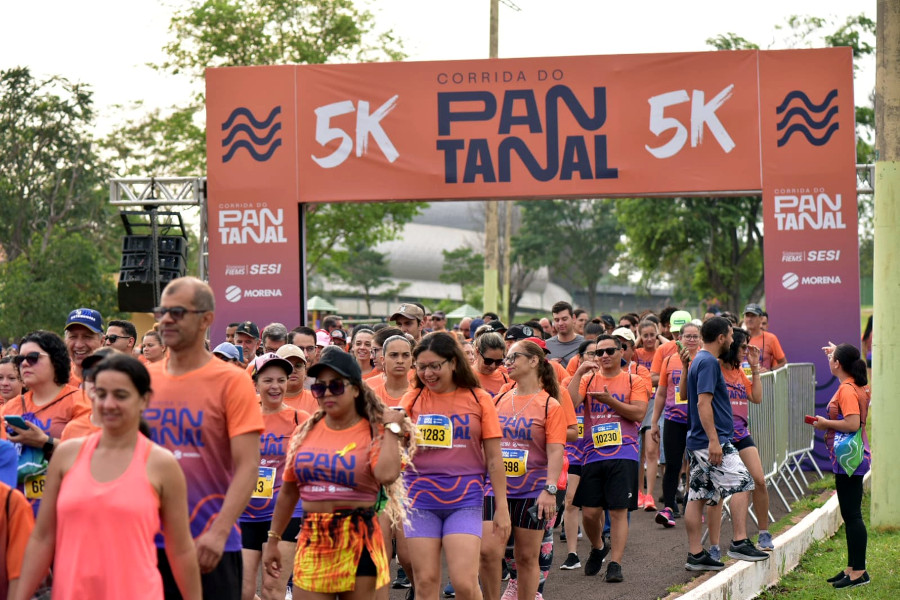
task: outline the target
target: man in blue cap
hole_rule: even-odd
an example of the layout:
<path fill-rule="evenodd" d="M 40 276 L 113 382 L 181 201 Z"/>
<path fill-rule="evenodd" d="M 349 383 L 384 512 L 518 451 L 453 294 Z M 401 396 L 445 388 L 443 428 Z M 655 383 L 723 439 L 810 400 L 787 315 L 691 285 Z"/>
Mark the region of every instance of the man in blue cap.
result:
<path fill-rule="evenodd" d="M 64 337 L 65 343 L 72 364 L 69 384 L 80 387 L 83 381 L 82 361 L 103 345 L 103 321 L 99 312 L 89 308 L 78 308 L 69 313 L 65 327 Z"/>

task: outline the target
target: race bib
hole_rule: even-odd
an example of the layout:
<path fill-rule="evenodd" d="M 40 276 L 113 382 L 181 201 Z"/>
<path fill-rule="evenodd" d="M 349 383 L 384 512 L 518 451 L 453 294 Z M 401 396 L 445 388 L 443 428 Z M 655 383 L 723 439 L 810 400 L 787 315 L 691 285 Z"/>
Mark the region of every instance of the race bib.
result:
<path fill-rule="evenodd" d="M 501 449 L 506 477 L 511 478 L 521 477 L 525 475 L 526 471 L 528 455 L 528 451 L 519 449 Z"/>
<path fill-rule="evenodd" d="M 598 448 L 610 446 L 620 446 L 622 442 L 621 424 L 617 422 L 609 423 L 596 425 L 592 427 L 592 436 L 594 448 Z"/>
<path fill-rule="evenodd" d="M 578 437 L 582 439 L 584 432 L 584 416 L 576 416 L 578 431 Z"/>
<path fill-rule="evenodd" d="M 448 416 L 441 415 L 420 415 L 417 420 L 417 428 L 416 433 L 417 443 L 420 447 L 448 449 L 452 448 L 453 438 L 453 431 L 451 422 Z"/>
<path fill-rule="evenodd" d="M 272 467 L 259 467 L 258 478 L 251 498 L 272 498 L 275 480 L 276 469 Z"/>
<path fill-rule="evenodd" d="M 688 403 L 686 397 L 682 398 L 680 391 L 680 386 L 676 385 L 675 390 L 675 403 L 676 405 L 680 404 L 683 405 Z"/>
<path fill-rule="evenodd" d="M 27 500 L 38 500 L 42 499 L 44 491 L 46 479 L 45 473 L 40 475 L 27 476 L 24 482 L 24 489 Z"/>

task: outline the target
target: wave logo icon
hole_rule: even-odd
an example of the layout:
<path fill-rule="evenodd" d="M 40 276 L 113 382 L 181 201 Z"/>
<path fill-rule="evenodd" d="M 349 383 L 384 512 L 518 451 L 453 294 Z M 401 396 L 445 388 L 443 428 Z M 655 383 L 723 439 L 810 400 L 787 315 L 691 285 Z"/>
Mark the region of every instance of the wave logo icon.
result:
<path fill-rule="evenodd" d="M 785 114 L 777 126 L 778 132 L 783 132 L 777 143 L 778 148 L 784 146 L 795 133 L 802 133 L 810 144 L 817 146 L 824 146 L 839 127 L 839 123 L 835 120 L 838 110 L 836 99 L 838 95 L 838 89 L 832 89 L 821 104 L 814 104 L 802 90 L 795 90 L 788 93 L 776 110 L 777 115 Z M 798 100 L 803 104 L 794 103 L 793 107 L 789 108 L 793 100 Z"/>
<path fill-rule="evenodd" d="M 229 162 L 240 149 L 245 149 L 253 159 L 259 162 L 264 162 L 270 159 L 278 147 L 282 145 L 282 138 L 275 135 L 283 128 L 281 122 L 275 122 L 282 110 L 281 106 L 276 106 L 271 110 L 266 118 L 260 122 L 247 107 L 239 107 L 233 110 L 226 121 L 222 125 L 222 130 L 228 132 L 221 145 L 228 149 L 223 156 L 223 163 Z"/>

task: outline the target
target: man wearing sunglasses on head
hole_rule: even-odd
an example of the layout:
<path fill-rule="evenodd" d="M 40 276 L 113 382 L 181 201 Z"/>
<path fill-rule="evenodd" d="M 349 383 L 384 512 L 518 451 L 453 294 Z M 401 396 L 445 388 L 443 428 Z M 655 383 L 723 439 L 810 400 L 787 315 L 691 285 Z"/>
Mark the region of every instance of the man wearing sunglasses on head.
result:
<path fill-rule="evenodd" d="M 103 322 L 99 312 L 89 308 L 78 308 L 69 313 L 65 327 L 64 340 L 71 362 L 71 371 L 69 384 L 79 388 L 83 381 L 82 361 L 103 345 Z"/>
<path fill-rule="evenodd" d="M 121 352 L 128 354 L 132 354 L 137 338 L 137 332 L 135 326 L 131 322 L 123 320 L 113 320 L 108 323 L 106 334 L 104 337 L 104 345 L 112 347 Z"/>
<path fill-rule="evenodd" d="M 210 287 L 198 279 L 188 277 L 173 280 L 166 287 L 154 315 L 159 324 L 159 333 L 168 350 L 167 358 L 148 365 L 154 394 L 144 416 L 150 428 L 152 439 L 175 454 L 186 477 L 191 530 L 202 574 L 203 598 L 237 600 L 241 597 L 242 573 L 241 536 L 234 524 L 249 501 L 258 478 L 259 436 L 264 427 L 253 383 L 246 373 L 215 357 L 205 349 L 205 333 L 214 320 L 214 296 Z M 167 600 L 181 597 L 164 550 L 163 538 L 157 538 L 158 561 Z"/>

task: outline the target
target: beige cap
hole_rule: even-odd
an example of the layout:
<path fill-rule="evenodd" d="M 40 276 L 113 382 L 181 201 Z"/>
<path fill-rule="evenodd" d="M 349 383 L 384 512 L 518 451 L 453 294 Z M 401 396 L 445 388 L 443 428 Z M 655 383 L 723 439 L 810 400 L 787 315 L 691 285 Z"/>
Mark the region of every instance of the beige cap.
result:
<path fill-rule="evenodd" d="M 626 327 L 619 327 L 613 331 L 611 335 L 614 337 L 620 337 L 629 341 L 633 344 L 636 344 L 636 339 L 631 329 Z"/>
<path fill-rule="evenodd" d="M 276 350 L 276 356 L 283 358 L 296 357 L 302 360 L 306 365 L 307 361 L 306 356 L 301 348 L 292 344 L 285 344 Z"/>

